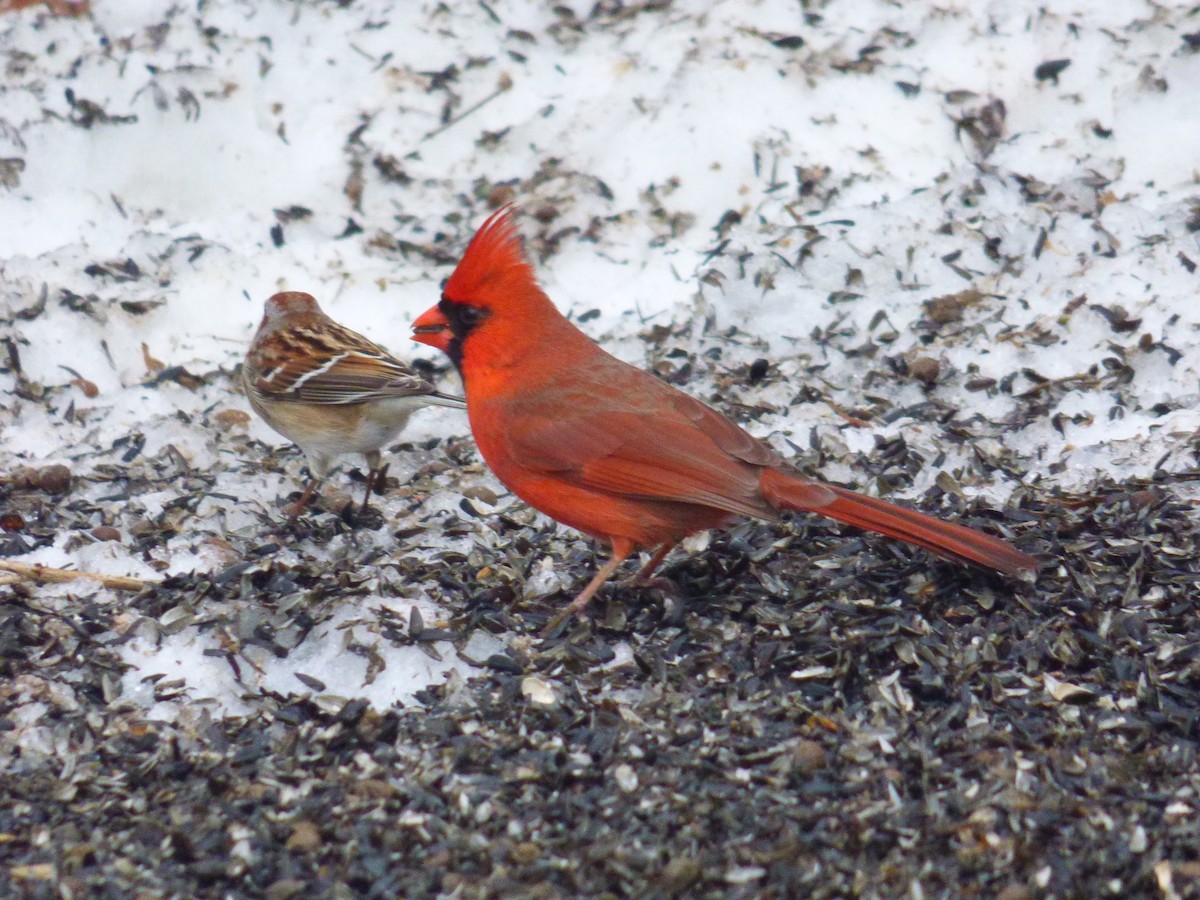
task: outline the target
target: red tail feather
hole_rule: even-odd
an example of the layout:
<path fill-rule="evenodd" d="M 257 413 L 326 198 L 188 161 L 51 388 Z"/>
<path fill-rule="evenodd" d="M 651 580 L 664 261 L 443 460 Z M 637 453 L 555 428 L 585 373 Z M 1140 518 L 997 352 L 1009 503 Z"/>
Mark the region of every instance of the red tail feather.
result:
<path fill-rule="evenodd" d="M 1038 566 L 1036 559 L 1000 539 L 961 525 L 941 520 L 839 487 L 823 484 L 822 488 L 833 494 L 833 499 L 814 504 L 813 483 L 767 468 L 761 476 L 761 489 L 768 502 L 782 510 L 812 511 L 844 523 L 911 543 L 945 558 L 972 563 L 1007 574 L 1021 577 L 1036 573 Z"/>

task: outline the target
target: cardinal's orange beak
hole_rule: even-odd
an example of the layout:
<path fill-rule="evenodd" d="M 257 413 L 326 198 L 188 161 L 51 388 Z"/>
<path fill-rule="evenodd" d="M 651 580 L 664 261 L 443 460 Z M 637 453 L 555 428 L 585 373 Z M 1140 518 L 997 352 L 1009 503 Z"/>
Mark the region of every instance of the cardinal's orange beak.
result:
<path fill-rule="evenodd" d="M 449 323 L 436 304 L 424 313 L 413 322 L 411 340 L 431 346 L 447 353 L 452 336 Z"/>

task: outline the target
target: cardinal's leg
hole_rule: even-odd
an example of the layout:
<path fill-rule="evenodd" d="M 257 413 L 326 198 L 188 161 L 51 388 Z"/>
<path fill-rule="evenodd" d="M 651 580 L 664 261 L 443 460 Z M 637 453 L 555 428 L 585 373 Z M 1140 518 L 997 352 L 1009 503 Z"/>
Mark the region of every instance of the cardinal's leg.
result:
<path fill-rule="evenodd" d="M 644 583 L 651 582 L 653 573 L 675 546 L 675 543 L 666 543 L 658 547 L 649 560 L 637 573 L 632 580 L 636 583 Z"/>
<path fill-rule="evenodd" d="M 563 611 L 553 617 L 540 634 L 544 639 L 572 614 L 580 615 L 601 586 L 610 578 L 620 565 L 635 549 L 634 545 L 626 539 L 613 540 L 613 555 L 597 572 L 588 584 Z"/>

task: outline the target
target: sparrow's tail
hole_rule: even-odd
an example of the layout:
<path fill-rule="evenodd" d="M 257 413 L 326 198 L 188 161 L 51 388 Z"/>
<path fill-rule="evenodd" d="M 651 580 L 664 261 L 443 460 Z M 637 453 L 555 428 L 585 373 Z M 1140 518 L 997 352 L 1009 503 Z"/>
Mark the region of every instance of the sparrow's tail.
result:
<path fill-rule="evenodd" d="M 1038 561 L 1005 541 L 973 529 L 936 518 L 836 486 L 810 481 L 773 469 L 764 469 L 759 486 L 765 499 L 778 510 L 811 511 L 854 526 L 914 544 L 944 558 L 975 564 L 1007 574 L 1028 579 L 1037 573 Z"/>
<path fill-rule="evenodd" d="M 435 405 L 461 409 L 466 409 L 466 404 L 465 400 L 459 397 L 443 393 L 438 390 L 429 394 L 423 395 L 421 399 L 430 404 Z"/>

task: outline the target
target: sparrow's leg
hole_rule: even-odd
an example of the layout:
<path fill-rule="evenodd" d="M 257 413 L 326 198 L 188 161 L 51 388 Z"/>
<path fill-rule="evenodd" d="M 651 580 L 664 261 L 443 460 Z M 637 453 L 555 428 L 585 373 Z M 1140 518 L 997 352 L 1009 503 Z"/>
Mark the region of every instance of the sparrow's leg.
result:
<path fill-rule="evenodd" d="M 366 512 L 373 491 L 379 489 L 384 483 L 389 465 L 382 463 L 382 454 L 376 450 L 364 454 L 368 465 L 368 470 L 365 481 L 366 486 L 364 498 L 360 513 Z"/>
<path fill-rule="evenodd" d="M 310 481 L 299 499 L 286 508 L 286 515 L 291 520 L 295 520 L 308 505 L 316 492 L 332 468 L 333 458 L 315 455 L 309 450 L 305 451 L 310 475 Z"/>
<path fill-rule="evenodd" d="M 312 476 L 309 481 L 307 486 L 300 498 L 286 508 L 286 515 L 291 520 L 296 520 L 310 502 L 318 487 L 322 480 Z"/>

